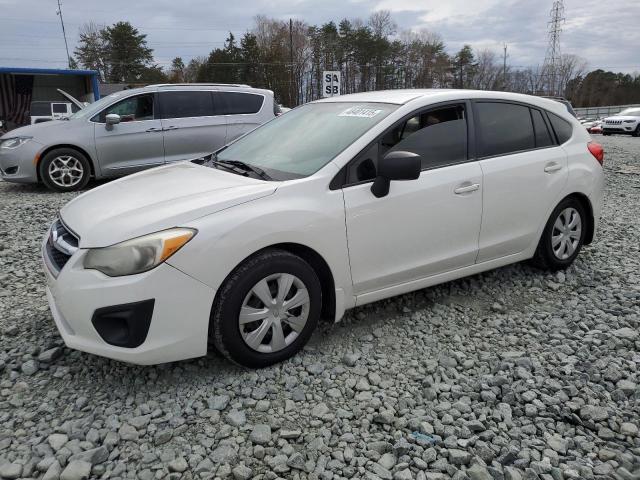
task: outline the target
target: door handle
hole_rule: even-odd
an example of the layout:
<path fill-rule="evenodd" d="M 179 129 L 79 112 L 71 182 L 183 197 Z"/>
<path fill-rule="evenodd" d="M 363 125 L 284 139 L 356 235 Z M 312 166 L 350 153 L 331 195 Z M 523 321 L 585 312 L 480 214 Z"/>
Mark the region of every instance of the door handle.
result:
<path fill-rule="evenodd" d="M 552 163 L 548 163 L 543 170 L 547 173 L 552 173 L 558 171 L 562 169 L 562 165 L 559 164 L 555 162 L 550 162 Z"/>
<path fill-rule="evenodd" d="M 478 190 L 480 186 L 479 184 L 471 184 L 467 183 L 469 184 L 463 184 L 458 187 L 454 190 L 454 193 L 459 195 L 461 194 L 473 192 Z"/>
<path fill-rule="evenodd" d="M 180 128 L 176 126 L 170 126 L 163 129 L 166 130 L 175 130 Z"/>
<path fill-rule="evenodd" d="M 158 132 L 162 131 L 162 128 L 159 128 L 153 127 L 148 129 L 147 128 L 146 132 Z"/>

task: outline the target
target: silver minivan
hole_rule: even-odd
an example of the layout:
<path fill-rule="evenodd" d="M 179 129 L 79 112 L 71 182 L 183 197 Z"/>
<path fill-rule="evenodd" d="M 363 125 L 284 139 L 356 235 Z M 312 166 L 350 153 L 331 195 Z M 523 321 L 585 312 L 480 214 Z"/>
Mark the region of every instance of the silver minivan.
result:
<path fill-rule="evenodd" d="M 88 105 L 66 119 L 35 124 L 13 130 L 0 137 L 0 178 L 8 182 L 27 183 L 41 182 L 54 191 L 78 190 L 85 186 L 90 177 L 101 178 L 122 176 L 155 166 L 204 156 L 275 117 L 276 105 L 272 91 L 252 88 L 246 85 L 210 84 L 162 84 L 117 92 Z"/>

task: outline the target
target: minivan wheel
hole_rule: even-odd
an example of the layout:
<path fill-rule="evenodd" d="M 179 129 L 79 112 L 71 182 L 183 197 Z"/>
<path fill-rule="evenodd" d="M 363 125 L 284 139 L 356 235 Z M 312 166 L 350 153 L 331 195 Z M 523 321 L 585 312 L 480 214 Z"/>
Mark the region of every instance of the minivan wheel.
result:
<path fill-rule="evenodd" d="M 88 160 L 85 155 L 74 149 L 68 148 L 59 148 L 48 152 L 41 160 L 39 166 L 40 177 L 47 188 L 59 192 L 66 192 L 80 190 L 88 183 L 90 176 L 90 165 Z"/>
<path fill-rule="evenodd" d="M 261 368 L 280 362 L 292 356 L 306 344 L 316 326 L 321 314 L 322 293 L 319 279 L 312 267 L 301 258 L 283 250 L 267 250 L 250 258 L 235 269 L 225 281 L 213 306 L 209 328 L 209 336 L 217 350 L 233 362 L 250 368 Z"/>
<path fill-rule="evenodd" d="M 583 245 L 587 227 L 584 209 L 580 202 L 574 198 L 570 197 L 565 199 L 555 208 L 546 225 L 533 259 L 534 265 L 544 269 L 555 271 L 568 268 L 578 255 Z"/>

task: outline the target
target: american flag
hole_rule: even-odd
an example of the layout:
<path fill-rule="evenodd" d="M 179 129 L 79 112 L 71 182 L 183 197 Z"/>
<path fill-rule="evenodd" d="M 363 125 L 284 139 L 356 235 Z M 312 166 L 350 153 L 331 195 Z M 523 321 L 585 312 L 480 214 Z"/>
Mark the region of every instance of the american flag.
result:
<path fill-rule="evenodd" d="M 24 125 L 30 123 L 30 107 L 32 95 L 34 79 L 33 75 L 16 75 L 6 74 L 0 76 L 0 117 L 18 125 Z"/>

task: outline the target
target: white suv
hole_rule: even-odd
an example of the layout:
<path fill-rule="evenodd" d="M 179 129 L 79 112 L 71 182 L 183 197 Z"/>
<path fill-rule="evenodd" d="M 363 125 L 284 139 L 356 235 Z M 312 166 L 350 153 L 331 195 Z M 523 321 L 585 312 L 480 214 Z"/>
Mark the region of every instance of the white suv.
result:
<path fill-rule="evenodd" d="M 602 124 L 602 131 L 603 135 L 610 135 L 615 133 L 622 134 L 630 134 L 636 137 L 640 136 L 640 107 L 633 107 L 624 110 L 613 116 L 605 118 Z"/>
<path fill-rule="evenodd" d="M 517 94 L 460 90 L 397 90 L 346 95 L 309 103 L 273 120 L 208 157 L 139 173 L 89 191 L 63 207 L 42 246 L 49 304 L 60 333 L 69 347 L 129 362 L 152 364 L 206 355 L 209 342 L 231 360 L 253 368 L 288 359 L 306 343 L 321 316 L 338 322 L 347 309 L 523 260 L 554 270 L 566 268 L 574 261 L 583 245 L 592 242 L 600 214 L 603 184 L 603 152 L 565 107 L 554 101 Z"/>

